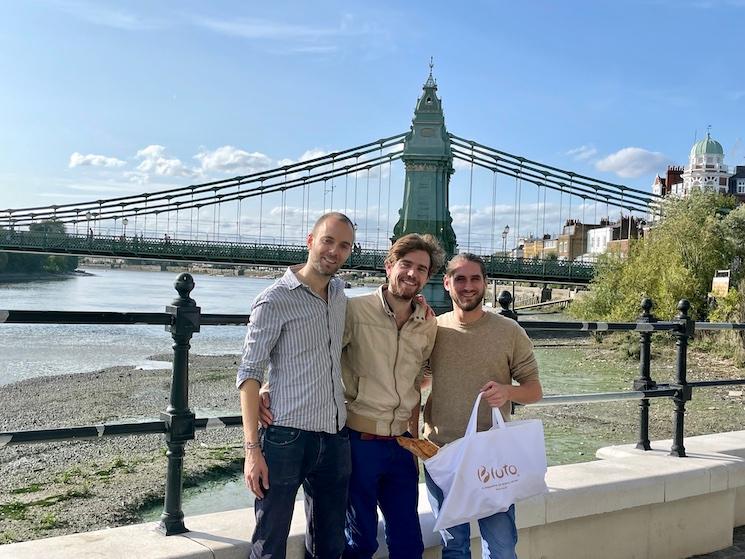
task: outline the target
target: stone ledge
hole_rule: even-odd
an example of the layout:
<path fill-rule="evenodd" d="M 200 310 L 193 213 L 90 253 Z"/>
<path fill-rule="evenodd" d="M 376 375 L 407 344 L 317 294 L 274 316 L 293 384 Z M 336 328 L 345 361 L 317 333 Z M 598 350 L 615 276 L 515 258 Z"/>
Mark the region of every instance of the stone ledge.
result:
<path fill-rule="evenodd" d="M 655 442 L 653 447 L 666 449 L 645 452 L 636 450 L 631 444 L 598 450 L 599 461 L 551 467 L 546 477 L 549 493 L 517 503 L 517 520 L 520 531 L 519 553 L 521 557 L 571 556 L 572 541 L 615 541 L 624 546 L 624 538 L 613 536 L 624 526 L 657 526 L 625 544 L 629 549 L 621 548 L 619 557 L 633 548 L 642 557 L 684 557 L 688 549 L 703 552 L 726 546 L 733 526 L 745 520 L 745 431 L 685 439 L 689 458 L 670 457 L 668 441 Z M 156 523 L 151 523 L 0 546 L 0 559 L 82 558 L 215 559 L 243 559 L 248 554 L 254 511 L 245 509 L 186 518 L 190 533 L 166 538 L 156 531 Z M 419 512 L 427 557 L 439 557 L 440 536 L 432 531 L 434 523 L 424 485 L 420 485 Z M 304 557 L 304 503 L 297 502 L 288 545 L 288 559 Z M 387 557 L 382 521 L 379 526 L 380 548 L 374 557 Z M 665 533 L 678 534 L 674 547 Z M 479 547 L 475 540 L 472 550 L 477 558 Z M 478 535 L 478 526 L 474 521 L 471 534 Z M 566 539 L 566 548 L 558 543 Z"/>

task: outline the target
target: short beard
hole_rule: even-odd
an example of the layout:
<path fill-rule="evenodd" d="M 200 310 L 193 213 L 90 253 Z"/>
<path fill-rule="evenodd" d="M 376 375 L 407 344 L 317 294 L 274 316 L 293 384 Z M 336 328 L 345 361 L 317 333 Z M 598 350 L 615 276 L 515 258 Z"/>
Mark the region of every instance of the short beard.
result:
<path fill-rule="evenodd" d="M 483 306 L 483 301 L 485 293 L 486 292 L 482 292 L 479 296 L 475 298 L 473 303 L 469 305 L 462 304 L 460 301 L 453 297 L 453 303 L 459 308 L 465 312 L 469 312 L 474 310 Z"/>
<path fill-rule="evenodd" d="M 396 299 L 402 301 L 412 301 L 416 295 L 416 293 L 410 297 L 404 296 L 399 293 L 395 292 L 392 289 L 393 285 L 389 280 L 388 282 L 388 288 L 387 290 L 390 295 Z"/>

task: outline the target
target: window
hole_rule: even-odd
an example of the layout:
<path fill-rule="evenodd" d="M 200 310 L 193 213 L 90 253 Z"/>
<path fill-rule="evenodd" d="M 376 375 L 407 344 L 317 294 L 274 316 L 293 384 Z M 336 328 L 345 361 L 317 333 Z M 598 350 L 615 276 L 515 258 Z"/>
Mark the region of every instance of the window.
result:
<path fill-rule="evenodd" d="M 745 180 L 738 180 L 737 183 L 737 194 L 745 194 Z"/>

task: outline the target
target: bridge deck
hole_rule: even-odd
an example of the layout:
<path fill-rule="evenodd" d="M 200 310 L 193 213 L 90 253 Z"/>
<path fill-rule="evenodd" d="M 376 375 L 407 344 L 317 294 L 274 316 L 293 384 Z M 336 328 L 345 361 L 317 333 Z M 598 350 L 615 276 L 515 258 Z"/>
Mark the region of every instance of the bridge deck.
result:
<path fill-rule="evenodd" d="M 97 236 L 13 230 L 0 230 L 0 251 L 87 256 L 203 262 L 223 264 L 248 264 L 272 266 L 285 266 L 304 262 L 308 256 L 305 245 L 291 245 L 242 242 L 209 241 L 113 236 Z M 490 278 L 573 284 L 587 284 L 594 275 L 594 267 L 589 264 L 565 261 L 515 258 L 497 255 L 485 255 L 487 274 Z M 364 248 L 353 252 L 343 268 L 354 270 L 384 272 L 384 262 L 387 251 Z"/>

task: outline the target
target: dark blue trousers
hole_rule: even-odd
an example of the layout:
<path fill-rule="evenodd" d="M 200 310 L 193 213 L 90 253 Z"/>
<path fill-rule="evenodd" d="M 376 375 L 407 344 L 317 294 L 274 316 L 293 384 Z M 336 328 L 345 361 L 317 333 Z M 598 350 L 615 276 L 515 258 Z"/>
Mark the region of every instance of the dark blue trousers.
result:
<path fill-rule="evenodd" d="M 305 496 L 306 528 L 305 557 L 317 559 L 339 559 L 344 549 L 344 522 L 350 466 L 350 453 L 349 436 L 347 428 L 336 434 L 306 431 L 292 428 L 270 426 L 262 433 L 262 449 L 268 468 L 270 486 L 263 499 L 256 499 L 255 504 L 256 525 L 252 540 L 250 559 L 261 559 L 267 557 L 284 559 L 296 495 L 302 484 Z"/>
<path fill-rule="evenodd" d="M 377 535 L 378 516 L 376 511 L 379 506 L 385 520 L 385 534 L 390 559 L 421 559 L 423 552 L 422 536 L 417 509 L 418 503 L 418 467 L 412 454 L 400 446 L 395 440 L 362 440 L 360 433 L 350 430 L 352 464 L 346 520 L 346 535 L 347 543 L 343 558 L 348 559 L 370 559 L 378 548 Z"/>

